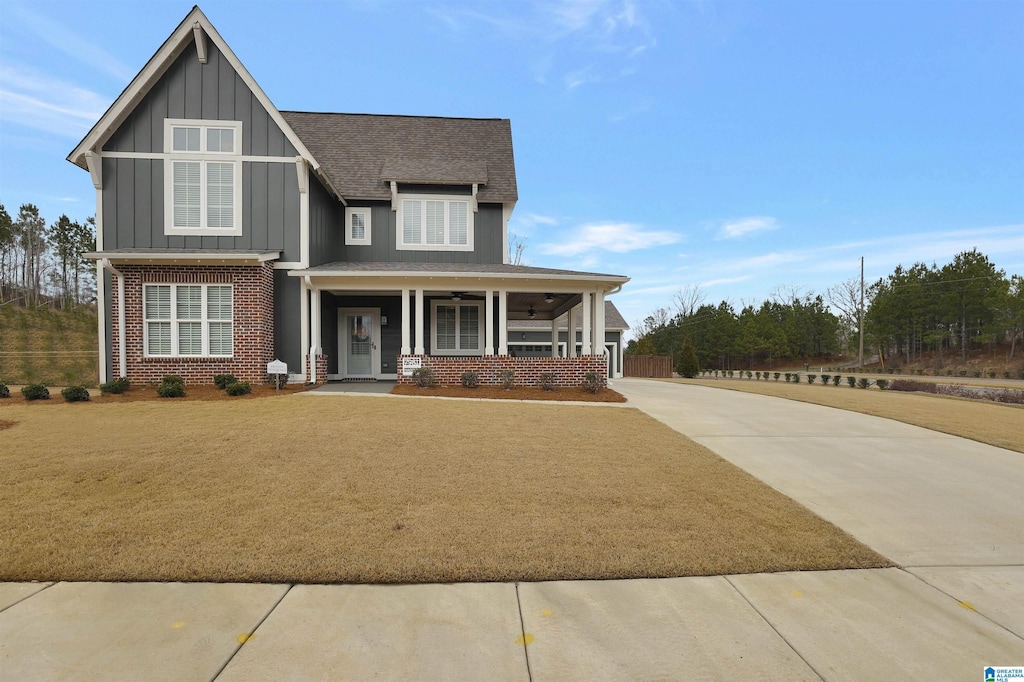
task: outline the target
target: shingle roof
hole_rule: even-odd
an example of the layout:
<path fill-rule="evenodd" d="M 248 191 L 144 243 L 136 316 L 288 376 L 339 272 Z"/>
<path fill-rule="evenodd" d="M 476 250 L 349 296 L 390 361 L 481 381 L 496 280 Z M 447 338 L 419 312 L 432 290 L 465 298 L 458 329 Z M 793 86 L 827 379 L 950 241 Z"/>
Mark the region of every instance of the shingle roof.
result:
<path fill-rule="evenodd" d="M 510 123 L 509 119 L 485 119 L 384 115 L 323 113 L 281 111 L 282 115 L 320 164 L 331 182 L 346 199 L 391 199 L 389 180 L 433 184 L 459 184 L 484 183 L 478 190 L 478 200 L 488 202 L 514 201 L 518 199 Z"/>
<path fill-rule="evenodd" d="M 612 301 L 605 299 L 605 328 L 611 330 L 628 330 L 630 327 Z M 524 329 L 534 329 L 549 330 L 551 326 L 551 321 L 543 319 L 527 319 L 525 320 L 509 320 L 508 325 L 509 329 L 519 330 Z M 576 329 L 582 329 L 582 316 L 576 316 Z M 558 324 L 561 329 L 566 329 L 567 323 L 563 317 Z"/>
<path fill-rule="evenodd" d="M 540 278 L 547 276 L 570 276 L 585 279 L 591 278 L 628 281 L 627 277 L 619 275 L 504 264 L 448 263 L 424 262 L 333 262 L 312 267 L 299 271 L 292 271 L 312 275 L 337 272 L 350 273 L 422 273 L 489 274 L 528 275 Z"/>

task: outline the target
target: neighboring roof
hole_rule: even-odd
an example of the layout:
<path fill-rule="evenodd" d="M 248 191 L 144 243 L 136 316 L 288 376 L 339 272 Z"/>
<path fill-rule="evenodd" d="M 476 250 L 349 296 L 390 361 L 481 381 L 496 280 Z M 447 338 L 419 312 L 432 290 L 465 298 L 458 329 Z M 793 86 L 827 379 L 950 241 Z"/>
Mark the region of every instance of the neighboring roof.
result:
<path fill-rule="evenodd" d="M 282 116 L 312 152 L 333 184 L 344 197 L 354 199 L 388 200 L 392 198 L 389 181 L 431 184 L 463 184 L 482 183 L 478 190 L 478 200 L 486 202 L 515 202 L 518 198 L 510 123 L 508 119 L 487 119 L 281 111 Z"/>
<path fill-rule="evenodd" d="M 316 170 L 320 165 L 303 142 L 289 126 L 269 98 L 230 48 L 198 6 L 194 6 L 182 21 L 66 159 L 87 170 L 86 152 L 98 150 L 121 125 L 182 52 L 195 44 L 197 29 L 213 42 L 250 89 L 257 101 L 261 104 L 299 153 Z"/>
<path fill-rule="evenodd" d="M 453 275 L 485 275 L 521 278 L 550 279 L 590 279 L 624 283 L 630 279 L 625 276 L 601 273 L 597 273 L 504 264 L 448 263 L 422 262 L 334 262 L 299 270 L 293 270 L 288 273 L 293 276 L 371 275 L 376 274 L 399 275 L 434 274 Z"/>
<path fill-rule="evenodd" d="M 605 300 L 605 329 L 610 330 L 628 330 L 630 327 L 611 300 Z M 545 319 L 516 319 L 508 321 L 508 329 L 517 331 L 524 330 L 550 330 L 552 321 Z M 582 329 L 582 316 L 576 316 L 576 329 Z M 564 329 L 568 326 L 564 317 L 559 322 L 559 328 Z"/>
<path fill-rule="evenodd" d="M 172 250 L 159 248 L 123 248 L 84 253 L 83 257 L 90 260 L 106 259 L 119 262 L 186 261 L 263 262 L 279 259 L 281 251 L 271 250 L 218 249 L 176 249 Z"/>

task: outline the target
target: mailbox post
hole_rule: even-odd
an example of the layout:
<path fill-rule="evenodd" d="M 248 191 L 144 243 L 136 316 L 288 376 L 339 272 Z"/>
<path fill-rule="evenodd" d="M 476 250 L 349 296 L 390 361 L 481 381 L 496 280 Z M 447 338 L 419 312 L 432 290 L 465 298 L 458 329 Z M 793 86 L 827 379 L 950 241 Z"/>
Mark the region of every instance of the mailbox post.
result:
<path fill-rule="evenodd" d="M 288 372 L 287 364 L 276 359 L 275 360 L 267 364 L 267 373 L 275 377 L 276 390 L 279 391 L 281 382 L 281 376 L 287 376 Z"/>

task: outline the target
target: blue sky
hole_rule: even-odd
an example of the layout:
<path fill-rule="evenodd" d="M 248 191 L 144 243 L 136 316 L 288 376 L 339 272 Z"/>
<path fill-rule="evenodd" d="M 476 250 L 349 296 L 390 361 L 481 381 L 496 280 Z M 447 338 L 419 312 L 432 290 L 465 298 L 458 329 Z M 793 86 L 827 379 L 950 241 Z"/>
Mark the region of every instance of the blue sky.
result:
<path fill-rule="evenodd" d="M 961 251 L 977 247 L 1008 273 L 1024 273 L 1024 1 L 662 2 L 603 0 L 281 2 L 214 0 L 200 6 L 279 109 L 511 118 L 520 196 L 510 227 L 526 239 L 528 264 L 626 274 L 633 279 L 615 300 L 631 324 L 671 301 L 678 289 L 699 285 L 709 302 L 759 303 L 778 289 L 820 292 L 857 274 L 864 255 L 868 280 L 887 275 L 898 263 L 945 262 Z M 51 223 L 62 213 L 81 220 L 96 210 L 89 175 L 64 159 L 190 9 L 189 2 L 70 2 L 1 0 L 0 5 L 0 200 L 13 215 L 20 203 L 35 202 Z"/>

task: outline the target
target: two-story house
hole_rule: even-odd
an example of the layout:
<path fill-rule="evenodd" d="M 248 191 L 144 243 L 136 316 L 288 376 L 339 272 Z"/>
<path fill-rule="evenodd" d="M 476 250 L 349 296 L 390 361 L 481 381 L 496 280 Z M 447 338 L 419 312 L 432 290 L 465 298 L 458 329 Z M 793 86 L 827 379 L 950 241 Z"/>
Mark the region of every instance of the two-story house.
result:
<path fill-rule="evenodd" d="M 518 197 L 509 120 L 279 111 L 198 7 L 192 10 L 67 158 L 89 172 L 96 190 L 97 266 L 101 382 L 120 375 L 135 381 L 153 381 L 172 373 L 204 384 L 222 372 L 255 382 L 265 382 L 268 361 L 286 361 L 292 381 L 392 378 L 407 381 L 411 366 L 430 366 L 447 382 L 467 369 L 477 370 L 484 382 L 495 381 L 500 369 L 513 368 L 522 382 L 534 381 L 540 371 L 553 371 L 562 385 L 578 385 L 586 371 L 621 372 L 622 330 L 621 318 L 606 298 L 629 280 L 622 276 L 508 264 L 508 223 Z"/>

